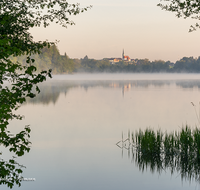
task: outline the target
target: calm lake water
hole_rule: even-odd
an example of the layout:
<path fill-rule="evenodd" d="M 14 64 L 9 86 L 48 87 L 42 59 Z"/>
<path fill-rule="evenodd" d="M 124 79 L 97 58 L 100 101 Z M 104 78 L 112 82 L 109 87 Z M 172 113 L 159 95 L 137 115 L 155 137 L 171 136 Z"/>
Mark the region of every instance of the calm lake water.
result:
<path fill-rule="evenodd" d="M 182 181 L 179 172 L 172 175 L 166 170 L 160 173 L 155 172 L 153 174 L 148 167 L 144 172 L 140 171 L 135 162 L 132 158 L 128 156 L 128 151 L 123 150 L 116 146 L 116 143 L 121 140 L 122 132 L 125 138 L 128 134 L 128 130 L 133 131 L 150 127 L 156 130 L 159 129 L 170 132 L 174 130 L 179 130 L 182 126 L 187 124 L 192 127 L 199 126 L 194 108 L 191 103 L 192 101 L 196 106 L 197 115 L 199 112 L 200 90 L 200 74 L 77 74 L 73 75 L 65 75 L 55 76 L 50 80 L 41 85 L 41 92 L 35 99 L 30 100 L 19 109 L 19 113 L 25 115 L 24 121 L 13 121 L 10 125 L 10 130 L 16 132 L 23 128 L 25 125 L 30 124 L 32 130 L 31 137 L 32 146 L 30 152 L 17 161 L 26 166 L 22 177 L 37 179 L 34 181 L 22 182 L 21 190 L 90 190 L 153 189 L 151 190 L 170 189 L 200 189 L 200 184 L 192 179 L 191 183 L 187 180 Z M 6 158 L 10 154 L 5 151 L 4 154 Z M 16 187 L 12 189 L 20 189 Z"/>

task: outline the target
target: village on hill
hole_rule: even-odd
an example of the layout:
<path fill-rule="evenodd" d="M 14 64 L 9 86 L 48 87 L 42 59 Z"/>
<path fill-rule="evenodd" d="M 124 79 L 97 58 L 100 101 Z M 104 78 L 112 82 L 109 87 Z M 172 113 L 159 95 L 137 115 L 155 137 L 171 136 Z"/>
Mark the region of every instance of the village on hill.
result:
<path fill-rule="evenodd" d="M 123 48 L 122 57 L 120 58 L 105 58 L 105 60 L 109 60 L 110 64 L 114 64 L 120 62 L 121 61 L 128 62 L 128 64 L 132 64 L 137 62 L 136 61 L 135 59 L 131 59 L 129 56 L 124 54 L 124 50 Z"/>
<path fill-rule="evenodd" d="M 174 63 L 170 61 L 157 60 L 151 61 L 147 58 L 143 59 L 131 59 L 127 54 L 126 56 L 123 49 L 121 58 L 106 58 L 99 60 L 88 58 L 87 54 L 83 59 L 72 59 L 65 53 L 64 55 L 60 55 L 58 48 L 54 45 L 49 48 L 42 49 L 40 54 L 35 54 L 30 57 L 36 61 L 32 64 L 37 67 L 37 71 L 42 71 L 46 69 L 52 69 L 53 74 L 62 74 L 82 72 L 112 72 L 110 73 L 117 72 L 132 72 L 137 73 L 146 72 L 150 73 L 157 72 L 172 72 L 170 73 L 179 72 L 196 72 L 200 73 L 200 57 L 196 58 L 190 57 L 184 57 Z M 18 57 L 11 57 L 11 59 L 14 63 L 18 62 L 23 65 L 27 65 L 25 55 Z"/>

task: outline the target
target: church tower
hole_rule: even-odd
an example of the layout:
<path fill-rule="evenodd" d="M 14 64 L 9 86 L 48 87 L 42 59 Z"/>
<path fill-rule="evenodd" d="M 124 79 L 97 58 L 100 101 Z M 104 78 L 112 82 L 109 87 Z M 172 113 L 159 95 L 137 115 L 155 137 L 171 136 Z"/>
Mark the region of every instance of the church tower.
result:
<path fill-rule="evenodd" d="M 123 48 L 122 56 L 122 60 L 124 60 L 124 50 Z"/>

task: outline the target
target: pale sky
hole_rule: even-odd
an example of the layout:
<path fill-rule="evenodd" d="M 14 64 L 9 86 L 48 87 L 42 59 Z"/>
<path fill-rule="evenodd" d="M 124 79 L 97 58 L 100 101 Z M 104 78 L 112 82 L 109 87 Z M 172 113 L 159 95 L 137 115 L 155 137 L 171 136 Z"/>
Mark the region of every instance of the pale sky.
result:
<path fill-rule="evenodd" d="M 83 7 L 89 5 L 93 5 L 93 7 L 86 12 L 68 18 L 74 21 L 76 25 L 70 26 L 67 29 L 53 23 L 48 29 L 38 28 L 31 30 L 35 40 L 43 40 L 47 39 L 51 41 L 59 40 L 58 47 L 61 54 L 66 53 L 71 58 L 82 58 L 87 55 L 89 58 L 100 59 L 114 57 L 121 57 L 123 49 L 128 56 L 132 59 L 143 59 L 147 58 L 151 61 L 158 60 L 170 61 L 174 62 L 184 57 L 196 57 L 200 56 L 200 30 L 190 33 L 188 32 L 191 24 L 195 24 L 196 20 L 177 18 L 174 13 L 161 10 L 157 5 L 161 1 L 157 0 L 70 0 L 71 3 L 79 3 Z"/>

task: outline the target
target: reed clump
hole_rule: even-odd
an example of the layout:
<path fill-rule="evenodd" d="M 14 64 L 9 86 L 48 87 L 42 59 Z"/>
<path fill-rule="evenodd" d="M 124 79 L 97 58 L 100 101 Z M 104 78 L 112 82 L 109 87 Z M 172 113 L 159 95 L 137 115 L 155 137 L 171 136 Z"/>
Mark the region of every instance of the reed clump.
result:
<path fill-rule="evenodd" d="M 159 173 L 162 171 L 168 169 L 170 170 L 172 175 L 175 171 L 180 173 L 182 179 L 190 179 L 188 180 L 194 179 L 200 182 L 200 129 L 196 127 L 197 128 L 191 129 L 187 124 L 184 128 L 183 126 L 180 131 L 175 131 L 170 133 L 164 132 L 160 130 L 155 131 L 155 130 L 148 128 L 144 131 L 140 130 L 134 134 L 130 135 L 130 131 L 128 141 L 130 142 L 128 148 L 127 145 L 125 149 L 132 150 L 132 155 L 135 162 L 139 169 L 143 171 L 145 168 L 150 167 L 150 169 L 153 173 L 156 169 Z M 123 139 L 122 142 L 122 147 L 119 147 L 123 149 Z"/>
<path fill-rule="evenodd" d="M 156 131 L 156 132 L 152 129 L 148 128 L 144 131 L 140 130 L 134 134 L 136 135 L 134 137 L 132 134 L 132 144 L 140 154 L 154 156 L 160 156 L 160 155 L 168 157 L 169 156 L 175 156 L 180 155 L 184 157 L 193 156 L 193 158 L 199 157 L 200 155 L 200 129 L 196 128 L 192 130 L 190 127 L 187 126 L 182 128 L 179 132 L 176 131 L 168 134 L 167 132 L 164 133 L 160 130 Z"/>

